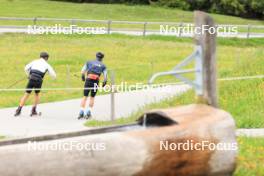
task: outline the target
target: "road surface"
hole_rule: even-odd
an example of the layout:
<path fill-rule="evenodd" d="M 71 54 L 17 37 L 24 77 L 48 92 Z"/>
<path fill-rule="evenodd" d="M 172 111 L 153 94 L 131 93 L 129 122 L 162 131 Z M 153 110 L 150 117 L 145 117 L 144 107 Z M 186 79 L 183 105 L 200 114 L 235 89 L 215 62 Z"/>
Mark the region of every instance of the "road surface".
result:
<path fill-rule="evenodd" d="M 78 113 L 79 111 L 80 99 L 74 99 L 76 100 L 71 100 L 52 103 L 47 103 L 39 105 L 38 110 L 42 112 L 42 116 L 38 118 L 36 117 L 29 117 L 29 115 L 32 107 L 28 106 L 24 107 L 21 117 L 13 117 L 16 108 L 0 109 L 0 135 L 12 137 L 29 137 L 39 135 L 54 134 L 73 131 L 78 131 L 83 129 L 87 129 L 83 124 L 86 122 L 83 120 L 77 120 Z M 176 85 L 172 86 L 168 86 L 161 88 L 157 88 L 149 90 L 134 91 L 130 92 L 116 93 L 115 96 L 115 103 L 116 118 L 126 117 L 137 111 L 141 107 L 145 105 L 163 100 L 167 98 L 181 94 L 191 88 L 187 85 Z M 93 112 L 93 119 L 100 120 L 110 120 L 111 109 L 110 102 L 110 95 L 104 95 L 96 97 L 95 106 Z"/>

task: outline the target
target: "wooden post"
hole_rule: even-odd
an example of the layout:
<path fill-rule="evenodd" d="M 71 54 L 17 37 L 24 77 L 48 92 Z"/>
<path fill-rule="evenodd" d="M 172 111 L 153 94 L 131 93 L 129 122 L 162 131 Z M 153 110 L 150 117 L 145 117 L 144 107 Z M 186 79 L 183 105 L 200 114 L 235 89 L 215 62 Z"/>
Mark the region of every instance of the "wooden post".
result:
<path fill-rule="evenodd" d="M 217 77 L 216 56 L 216 27 L 213 19 L 207 14 L 203 12 L 199 11 L 195 11 L 194 16 L 195 26 L 198 32 L 196 32 L 195 37 L 195 39 L 196 45 L 200 45 L 202 48 L 202 61 L 203 67 L 202 71 L 203 87 L 203 94 L 198 96 L 198 103 L 203 103 L 216 107 L 218 106 L 217 97 Z M 206 30 L 201 30 L 204 28 Z M 197 29 L 200 28 L 200 30 Z"/>
<path fill-rule="evenodd" d="M 111 103 L 110 101 L 111 105 L 111 121 L 114 121 L 115 119 L 115 74 L 113 70 L 111 72 L 111 79 L 110 77 L 111 81 Z"/>

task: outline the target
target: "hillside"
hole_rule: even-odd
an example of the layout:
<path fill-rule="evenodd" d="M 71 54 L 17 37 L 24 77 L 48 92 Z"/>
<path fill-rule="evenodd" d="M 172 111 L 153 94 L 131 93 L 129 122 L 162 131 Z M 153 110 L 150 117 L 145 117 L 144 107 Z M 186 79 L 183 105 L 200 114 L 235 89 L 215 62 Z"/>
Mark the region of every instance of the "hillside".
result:
<path fill-rule="evenodd" d="M 79 18 L 83 19 L 114 20 L 119 20 L 142 21 L 157 21 L 188 22 L 193 22 L 193 12 L 174 9 L 170 9 L 158 7 L 148 6 L 136 6 L 122 5 L 92 4 L 82 3 L 84 4 L 57 1 L 43 0 L 0 0 L 1 4 L 0 9 L 0 16 L 17 17 L 41 17 L 64 18 Z M 263 25 L 264 21 L 258 20 L 253 20 L 245 19 L 237 17 L 221 15 L 211 14 L 218 24 L 254 24 Z"/>

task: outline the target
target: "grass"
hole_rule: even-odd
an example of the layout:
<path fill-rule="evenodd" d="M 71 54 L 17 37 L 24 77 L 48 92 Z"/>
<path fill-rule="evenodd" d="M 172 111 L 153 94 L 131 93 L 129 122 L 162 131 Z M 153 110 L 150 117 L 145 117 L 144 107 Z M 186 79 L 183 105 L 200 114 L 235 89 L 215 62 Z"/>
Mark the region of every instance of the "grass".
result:
<path fill-rule="evenodd" d="M 54 67 L 58 74 L 58 78 L 55 82 L 48 78 L 43 85 L 45 87 L 83 87 L 81 80 L 71 75 L 80 73 L 80 70 L 84 63 L 89 59 L 94 58 L 95 52 L 101 50 L 106 53 L 106 57 L 105 61 L 109 69 L 115 69 L 116 73 L 116 82 L 126 81 L 130 83 L 142 82 L 146 83 L 152 72 L 160 70 L 157 68 L 152 68 L 150 64 L 151 61 L 156 62 L 154 67 L 162 63 L 162 68 L 169 69 L 175 64 L 174 54 L 175 43 L 170 41 L 166 42 L 155 40 L 146 40 L 142 38 L 138 38 L 117 36 L 47 36 L 34 36 L 10 34 L 11 35 L 2 35 L 1 38 L 0 58 L 5 58 L 0 60 L 0 74 L 1 78 L 0 83 L 0 88 L 6 88 L 14 82 L 24 76 L 23 68 L 25 64 L 38 57 L 40 51 L 46 50 L 51 54 L 50 62 Z M 66 92 L 64 91 L 54 91 L 52 92 L 44 92 L 43 100 L 44 102 L 60 100 L 72 98 L 76 98 L 81 96 L 81 91 Z M 21 93 L 16 92 L 2 93 L 1 99 L 5 101 L 0 101 L 0 107 L 7 107 L 16 105 L 19 97 Z M 179 48 L 181 46 L 182 52 L 176 55 L 178 61 L 180 61 L 182 55 L 187 55 L 191 52 L 192 48 L 190 43 L 182 44 L 178 43 Z M 26 80 L 13 87 L 15 88 L 24 88 Z M 69 66 L 71 74 L 70 79 L 67 81 L 67 65 Z M 167 59 L 166 63 L 163 64 L 161 58 Z M 165 48 L 167 48 L 167 52 L 163 52 Z M 9 52 L 12 50 L 17 52 Z"/>
<path fill-rule="evenodd" d="M 238 163 L 236 171 L 234 175 L 237 176 L 259 176 L 264 175 L 264 164 L 263 166 L 264 158 L 264 138 L 253 138 L 243 137 L 239 137 L 238 140 L 239 146 L 239 150 Z"/>
<path fill-rule="evenodd" d="M 118 35 L 101 35 L 97 36 L 87 35 L 82 36 L 76 35 L 71 36 L 63 35 L 36 35 L 6 34 L 1 36 L 0 47 L 0 88 L 6 88 L 17 80 L 21 79 L 25 75 L 23 69 L 25 64 L 38 57 L 40 51 L 46 50 L 50 53 L 51 57 L 49 62 L 53 65 L 58 74 L 58 79 L 54 81 L 47 77 L 43 86 L 45 88 L 51 88 L 82 87 L 83 83 L 77 78 L 72 75 L 79 74 L 81 68 L 88 58 L 94 58 L 94 53 L 100 50 L 106 53 L 105 62 L 109 70 L 115 70 L 116 82 L 118 84 L 124 81 L 129 84 L 142 83 L 146 83 L 151 75 L 156 72 L 169 70 L 187 56 L 193 51 L 193 44 L 191 39 L 180 39 L 173 37 L 164 37 L 156 36 L 142 37 Z M 258 80 L 219 82 L 220 103 L 220 107 L 230 112 L 236 120 L 238 127 L 263 127 L 264 123 L 263 116 L 264 112 L 263 89 L 264 85 L 263 80 Z M 218 77 L 228 77 L 254 75 L 264 74 L 263 70 L 264 66 L 263 58 L 264 54 L 264 43 L 262 39 L 217 39 L 218 47 L 217 51 L 218 63 Z M 75 91 L 43 91 L 42 102 L 50 102 L 82 97 L 82 91 L 79 90 Z M 0 108 L 16 106 L 23 92 L 12 92 L 0 92 Z M 177 98 L 150 106 L 148 108 L 176 106 L 184 103 L 190 103 L 194 102 L 193 93 L 191 92 Z M 176 80 L 172 77 L 165 77 L 156 81 L 159 82 L 172 82 Z M 26 80 L 14 86 L 13 88 L 25 88 Z M 137 116 L 118 122 L 120 124 L 133 120 Z M 101 122 L 88 122 L 96 124 Z M 147 109 L 143 108 L 140 113 Z M 32 103 L 32 100 L 27 103 Z"/>
<path fill-rule="evenodd" d="M 135 118 L 135 116 L 130 116 L 132 117 L 124 118 L 120 118 L 113 121 L 103 121 L 93 120 L 93 119 L 86 122 L 85 125 L 91 127 L 102 127 L 116 125 L 122 125 L 134 122 L 138 119 Z"/>
<path fill-rule="evenodd" d="M 263 117 L 264 113 L 264 99 L 263 101 L 264 94 L 263 90 L 264 86 L 264 79 L 252 80 L 235 81 L 233 82 L 229 81 L 223 82 L 219 82 L 219 92 L 220 96 L 219 101 L 221 108 L 231 113 L 235 120 L 238 128 L 264 128 L 264 121 Z M 146 111 L 153 109 L 163 108 L 176 107 L 180 105 L 185 105 L 193 103 L 196 101 L 194 97 L 195 97 L 194 93 L 192 90 L 178 97 L 174 97 L 161 102 L 149 104 L 137 111 L 132 114 L 127 118 L 125 117 L 113 122 L 104 122 L 93 120 L 86 122 L 85 126 L 105 126 L 110 124 L 119 125 L 134 122 L 138 119 L 138 117 Z"/>
<path fill-rule="evenodd" d="M 108 5 L 110 4 L 75 3 L 55 1 L 43 0 L 0 0 L 1 4 L 0 11 L 0 16 L 17 17 L 39 17 L 62 18 L 74 18 L 87 19 L 110 20 L 119 20 L 142 21 L 161 21 L 184 22 L 193 22 L 193 12 L 159 7 L 149 6 L 135 6 L 116 4 Z M 263 25 L 264 22 L 260 20 L 253 20 L 230 16 L 214 14 L 211 14 L 218 24 L 223 24 L 252 24 Z"/>
<path fill-rule="evenodd" d="M 0 0 L 1 4 L 3 4 L 0 8 L 0 16 L 9 17 L 38 17 L 78 19 L 107 20 L 139 21 L 178 22 L 193 22 L 193 12 L 153 6 L 139 5 L 109 4 L 78 3 L 47 0 L 36 0 L 32 1 L 28 0 Z M 263 20 L 259 20 L 247 19 L 236 17 L 217 14 L 210 14 L 218 24 L 223 24 L 264 25 Z M 139 31 L 143 31 L 143 24 L 125 24 L 111 23 L 111 29 L 131 29 Z M 24 20 L 22 21 L 6 21 L 0 20 L 0 25 L 16 25 L 21 26 L 33 25 L 33 21 Z M 73 22 L 53 21 L 37 21 L 36 25 L 43 26 L 53 26 L 58 23 L 64 26 L 69 26 Z M 107 24 L 104 24 L 92 22 L 76 22 L 73 24 L 84 27 L 107 27 Z M 147 24 L 147 30 L 160 30 L 160 25 L 158 24 Z M 264 29 L 251 28 L 250 33 L 264 33 Z M 238 32 L 247 32 L 247 27 L 237 26 Z M 175 27 L 175 25 L 170 25 L 171 27 Z M 38 8 L 44 6 L 46 8 Z"/>
<path fill-rule="evenodd" d="M 48 88 L 83 87 L 82 82 L 72 74 L 79 74 L 81 68 L 88 58 L 94 58 L 94 53 L 100 50 L 106 53 L 106 57 L 105 62 L 109 69 L 115 71 L 117 85 L 123 81 L 128 82 L 128 84 L 141 83 L 147 83 L 149 77 L 155 72 L 169 70 L 193 51 L 193 42 L 189 39 L 177 39 L 174 37 L 159 37 L 155 36 L 145 37 L 126 36 L 120 35 L 80 36 L 76 35 L 72 36 L 58 35 L 59 36 L 50 35 L 46 36 L 40 35 L 5 34 L 7 35 L 1 35 L 0 47 L 0 88 L 6 88 L 17 80 L 25 77 L 23 69 L 25 64 L 38 57 L 40 51 L 46 50 L 51 54 L 50 62 L 54 67 L 58 74 L 58 78 L 55 82 L 47 78 L 42 86 Z M 248 40 L 238 39 L 220 39 L 218 42 L 218 51 L 217 51 L 219 71 L 219 77 L 237 76 L 263 74 L 263 69 L 264 63 L 262 63 L 264 42 L 260 39 L 252 39 Z M 81 91 L 44 91 L 43 102 L 48 102 L 76 98 L 82 95 Z M 0 107 L 5 107 L 16 106 L 18 100 L 22 92 L 0 92 Z M 174 77 L 164 77 L 157 82 L 168 82 L 175 81 Z M 26 80 L 13 87 L 14 88 L 25 88 Z"/>
<path fill-rule="evenodd" d="M 0 140 L 2 140 L 6 137 L 0 135 Z"/>

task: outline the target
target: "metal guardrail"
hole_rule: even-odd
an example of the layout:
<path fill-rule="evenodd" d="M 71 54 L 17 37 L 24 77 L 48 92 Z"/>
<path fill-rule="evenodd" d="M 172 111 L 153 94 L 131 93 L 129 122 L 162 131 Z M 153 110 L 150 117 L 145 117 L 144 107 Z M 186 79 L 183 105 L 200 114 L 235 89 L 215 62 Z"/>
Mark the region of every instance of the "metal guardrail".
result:
<path fill-rule="evenodd" d="M 193 87 L 196 92 L 197 95 L 202 95 L 203 91 L 203 86 L 204 88 L 203 81 L 203 65 L 202 52 L 202 48 L 200 45 L 196 45 L 195 48 L 194 52 L 177 65 L 170 71 L 162 72 L 155 73 L 149 80 L 149 84 L 151 84 L 159 77 L 163 76 L 172 75 L 180 80 L 185 83 Z M 194 73 L 195 75 L 195 80 L 193 81 L 183 76 L 183 74 L 187 74 L 185 73 Z M 193 61 L 195 61 L 195 68 L 191 69 L 181 69 L 192 62 Z"/>
<path fill-rule="evenodd" d="M 32 21 L 32 25 L 37 25 L 38 22 L 48 21 L 53 22 L 67 22 L 71 24 L 72 25 L 74 25 L 79 22 L 84 23 L 92 23 L 105 24 L 107 27 L 107 33 L 110 34 L 113 30 L 113 25 L 116 24 L 124 25 L 125 24 L 130 25 L 142 25 L 142 29 L 138 29 L 136 30 L 142 32 L 142 35 L 145 36 L 147 32 L 153 32 L 153 28 L 152 31 L 150 28 L 148 31 L 148 25 L 175 25 L 179 27 L 188 26 L 193 26 L 193 24 L 191 23 L 177 22 L 150 22 L 134 21 L 130 21 L 110 20 L 98 20 L 78 19 L 57 18 L 49 18 L 35 17 L 31 18 L 17 17 L 0 17 L 0 21 Z M 244 28 L 246 30 L 246 34 L 247 38 L 250 38 L 252 28 L 253 29 L 264 29 L 264 25 L 249 25 L 251 24 L 246 25 L 242 25 L 224 24 L 219 24 L 216 26 L 221 27 L 230 27 L 235 26 L 240 28 Z M 181 32 L 180 30 L 179 37 L 181 36 Z"/>

